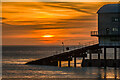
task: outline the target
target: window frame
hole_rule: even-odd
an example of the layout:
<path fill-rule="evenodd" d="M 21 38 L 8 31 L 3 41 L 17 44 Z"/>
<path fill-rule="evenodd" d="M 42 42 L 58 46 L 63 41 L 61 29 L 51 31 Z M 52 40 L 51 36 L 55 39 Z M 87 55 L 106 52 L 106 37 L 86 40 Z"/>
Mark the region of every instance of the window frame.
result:
<path fill-rule="evenodd" d="M 112 17 L 112 22 L 120 22 L 120 17 Z M 118 19 L 117 21 L 115 20 Z"/>

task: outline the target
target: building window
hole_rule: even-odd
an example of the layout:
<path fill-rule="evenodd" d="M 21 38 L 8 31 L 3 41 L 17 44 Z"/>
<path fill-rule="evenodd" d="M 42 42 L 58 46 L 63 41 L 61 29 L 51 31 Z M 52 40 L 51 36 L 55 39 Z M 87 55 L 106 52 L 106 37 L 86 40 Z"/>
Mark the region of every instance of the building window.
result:
<path fill-rule="evenodd" d="M 110 32 L 109 28 L 106 28 L 106 34 L 109 34 L 109 30 Z"/>
<path fill-rule="evenodd" d="M 114 17 L 116 18 L 112 18 L 112 22 L 120 22 L 120 17 Z"/>
<path fill-rule="evenodd" d="M 118 32 L 118 28 L 115 27 L 111 29 L 113 30 L 111 31 Z"/>

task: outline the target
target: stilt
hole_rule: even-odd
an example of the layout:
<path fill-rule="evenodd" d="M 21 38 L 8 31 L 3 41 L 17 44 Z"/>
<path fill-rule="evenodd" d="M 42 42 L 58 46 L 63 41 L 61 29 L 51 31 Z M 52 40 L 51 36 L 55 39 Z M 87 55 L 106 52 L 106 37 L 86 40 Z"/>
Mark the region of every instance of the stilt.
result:
<path fill-rule="evenodd" d="M 100 49 L 98 49 L 98 58 L 99 62 L 98 66 L 99 68 L 101 64 L 100 59 Z"/>
<path fill-rule="evenodd" d="M 106 69 L 106 63 L 107 65 L 106 58 L 106 47 L 104 47 L 104 66 Z"/>
<path fill-rule="evenodd" d="M 61 61 L 60 59 L 58 66 L 61 67 Z"/>
<path fill-rule="evenodd" d="M 76 67 L 76 55 L 74 58 L 74 67 Z"/>
<path fill-rule="evenodd" d="M 115 47 L 114 49 L 114 58 L 116 61 L 117 57 L 117 51 Z"/>
<path fill-rule="evenodd" d="M 70 60 L 68 60 L 68 67 L 70 67 Z"/>
<path fill-rule="evenodd" d="M 98 60 L 100 60 L 100 53 L 98 53 Z"/>
<path fill-rule="evenodd" d="M 90 51 L 89 56 L 90 54 L 89 59 L 92 60 L 92 55 Z"/>
<path fill-rule="evenodd" d="M 116 62 L 117 56 L 117 49 L 116 51 L 117 48 L 115 46 L 114 51 L 114 62 L 115 68 L 117 66 Z"/>
<path fill-rule="evenodd" d="M 82 63 L 84 63 L 85 59 L 84 55 L 83 58 Z"/>
<path fill-rule="evenodd" d="M 104 60 L 106 60 L 106 47 L 104 47 Z"/>
<path fill-rule="evenodd" d="M 98 60 L 100 60 L 100 49 L 98 49 Z"/>
<path fill-rule="evenodd" d="M 85 57 L 83 57 L 83 62 L 85 59 Z"/>
<path fill-rule="evenodd" d="M 89 66 L 92 66 L 92 60 L 91 62 L 92 58 L 92 54 L 90 50 L 89 55 L 89 60 L 90 58 Z"/>

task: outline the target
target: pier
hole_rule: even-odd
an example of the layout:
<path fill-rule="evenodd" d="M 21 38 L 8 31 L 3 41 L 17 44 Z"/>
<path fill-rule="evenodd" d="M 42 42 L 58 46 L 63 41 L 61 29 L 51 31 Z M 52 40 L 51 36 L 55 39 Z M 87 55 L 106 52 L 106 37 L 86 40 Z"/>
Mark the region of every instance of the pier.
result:
<path fill-rule="evenodd" d="M 61 67 L 61 62 L 64 61 L 68 61 L 68 67 L 70 67 L 70 60 L 71 62 L 74 58 L 74 67 L 78 67 L 75 65 L 77 64 L 76 61 L 77 61 L 76 58 L 83 58 L 82 61 L 82 65 L 80 66 L 85 67 L 120 67 L 120 59 L 117 59 L 117 53 L 116 49 L 119 48 L 120 48 L 120 46 L 118 46 L 114 47 L 114 59 L 107 59 L 106 56 L 106 49 L 109 48 L 113 48 L 113 46 L 99 46 L 99 44 L 94 44 L 90 45 L 90 42 L 88 47 L 87 45 L 80 48 L 79 48 L 72 50 L 71 50 L 61 53 L 47 57 L 33 61 L 28 62 L 25 64 L 34 65 L 41 65 L 56 66 Z M 93 59 L 92 55 L 93 55 L 96 54 L 98 55 L 98 59 Z M 103 55 L 102 51 L 103 53 L 104 51 L 104 59 L 101 59 L 100 57 L 102 53 Z M 88 57 L 89 54 L 89 59 L 86 59 L 84 58 Z"/>
<path fill-rule="evenodd" d="M 98 13 L 98 31 L 91 31 L 91 36 L 99 37 L 97 43 L 94 44 L 88 43 L 90 45 L 86 45 L 76 49 L 72 50 L 64 51 L 64 49 L 63 50 L 64 52 L 44 58 L 34 61 L 32 61 L 25 64 L 40 65 L 44 65 L 57 66 L 61 67 L 61 61 L 68 61 L 68 67 L 70 67 L 70 60 L 71 62 L 73 58 L 74 60 L 74 67 L 76 67 L 76 58 L 80 57 L 81 59 L 82 57 L 82 67 L 120 67 L 120 59 L 117 58 L 117 48 L 120 48 L 120 4 L 107 4 L 100 8 L 97 13 Z M 115 57 L 113 58 L 115 59 L 107 59 L 107 49 L 109 48 L 113 48 L 114 50 L 114 55 L 110 55 Z M 93 59 L 92 55 L 94 54 L 97 54 L 98 59 Z M 104 59 L 101 59 L 101 54 L 104 54 Z M 86 56 L 87 58 L 89 54 L 89 59 L 86 59 Z M 63 44 L 63 48 L 64 47 L 64 43 L 61 44 Z"/>

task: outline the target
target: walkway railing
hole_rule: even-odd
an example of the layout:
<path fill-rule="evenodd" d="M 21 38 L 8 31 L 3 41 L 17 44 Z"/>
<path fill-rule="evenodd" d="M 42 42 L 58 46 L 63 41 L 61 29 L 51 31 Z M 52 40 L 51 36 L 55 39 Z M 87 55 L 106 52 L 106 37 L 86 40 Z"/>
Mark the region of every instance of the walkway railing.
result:
<path fill-rule="evenodd" d="M 81 48 L 93 45 L 100 43 L 96 40 L 93 41 L 87 42 L 82 44 L 81 47 Z"/>
<path fill-rule="evenodd" d="M 91 36 L 98 36 L 98 31 L 91 31 Z"/>
<path fill-rule="evenodd" d="M 72 48 L 69 49 L 71 50 L 65 50 L 64 48 L 64 52 L 68 52 L 69 52 L 73 50 L 79 49 L 93 45 L 98 44 L 98 41 L 96 40 L 92 41 L 90 41 L 79 45 L 79 46 Z M 60 54 L 63 53 L 62 49 L 61 51 L 56 51 L 56 54 Z"/>
<path fill-rule="evenodd" d="M 91 31 L 91 36 L 110 36 L 114 37 L 112 36 L 120 37 L 120 35 L 119 31 L 115 32 L 111 32 L 107 33 L 103 31 L 101 31 L 98 35 L 98 31 Z"/>

